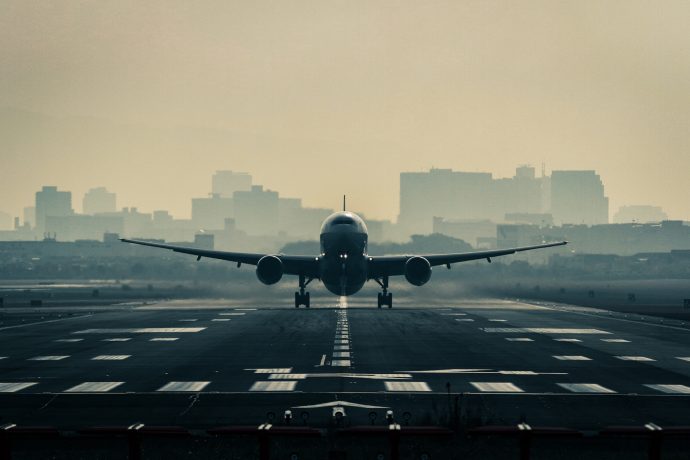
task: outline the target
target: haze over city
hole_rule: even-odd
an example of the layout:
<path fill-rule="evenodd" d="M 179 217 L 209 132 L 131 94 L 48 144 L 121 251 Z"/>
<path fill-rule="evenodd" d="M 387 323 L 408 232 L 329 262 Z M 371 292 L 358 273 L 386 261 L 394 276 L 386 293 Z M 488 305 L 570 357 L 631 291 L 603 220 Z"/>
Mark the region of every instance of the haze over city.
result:
<path fill-rule="evenodd" d="M 59 2 L 49 5 L 10 0 L 0 6 L 0 149 L 2 164 L 0 210 L 19 216 L 41 185 L 54 184 L 80 197 L 90 188 L 103 185 L 118 193 L 118 204 L 146 210 L 167 209 L 176 217 L 190 217 L 189 197 L 208 194 L 208 176 L 218 169 L 250 171 L 257 182 L 289 196 L 302 197 L 306 207 L 336 208 L 344 192 L 354 207 L 372 218 L 395 219 L 398 212 L 399 172 L 438 168 L 492 172 L 495 177 L 512 177 L 516 164 L 546 165 L 547 170 L 595 169 L 604 181 L 612 212 L 626 204 L 660 204 L 671 219 L 690 219 L 687 205 L 690 133 L 690 37 L 687 33 L 689 2 L 669 1 L 662 7 L 643 1 L 575 2 L 333 2 L 204 2 Z"/>

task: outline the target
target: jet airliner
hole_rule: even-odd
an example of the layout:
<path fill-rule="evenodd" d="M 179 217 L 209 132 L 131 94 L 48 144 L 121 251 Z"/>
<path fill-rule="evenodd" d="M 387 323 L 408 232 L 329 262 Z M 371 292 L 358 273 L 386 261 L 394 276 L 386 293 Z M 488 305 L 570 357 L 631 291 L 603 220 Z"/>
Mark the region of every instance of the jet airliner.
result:
<path fill-rule="evenodd" d="M 566 245 L 566 241 L 546 243 L 537 245 L 494 250 L 459 253 L 415 255 L 370 256 L 367 251 L 368 231 L 362 218 L 352 212 L 346 211 L 343 204 L 343 211 L 334 213 L 324 220 L 320 233 L 320 254 L 312 256 L 301 256 L 278 254 L 244 253 L 209 250 L 137 240 L 120 239 L 124 242 L 165 249 L 197 256 L 197 260 L 208 258 L 224 260 L 237 263 L 238 268 L 243 264 L 256 266 L 256 275 L 263 284 L 270 285 L 279 282 L 284 275 L 297 275 L 299 289 L 294 296 L 295 309 L 301 306 L 310 307 L 310 294 L 305 289 L 313 280 L 320 280 L 332 294 L 347 296 L 357 293 L 370 279 L 380 285 L 382 291 L 378 293 L 378 308 L 385 306 L 392 308 L 392 293 L 388 291 L 390 276 L 404 276 L 408 282 L 416 286 L 422 286 L 430 280 L 433 266 L 445 266 L 449 269 L 453 263 L 485 259 L 491 263 L 491 258 L 531 250 Z"/>

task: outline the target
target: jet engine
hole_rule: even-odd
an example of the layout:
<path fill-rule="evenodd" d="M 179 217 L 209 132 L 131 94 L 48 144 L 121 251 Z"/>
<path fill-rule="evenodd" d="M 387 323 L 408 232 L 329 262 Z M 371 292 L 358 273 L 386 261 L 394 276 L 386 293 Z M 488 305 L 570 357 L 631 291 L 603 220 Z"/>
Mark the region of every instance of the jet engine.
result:
<path fill-rule="evenodd" d="M 430 278 L 432 269 L 428 260 L 423 257 L 416 256 L 411 258 L 406 262 L 404 274 L 408 282 L 414 285 L 419 286 L 424 285 Z"/>
<path fill-rule="evenodd" d="M 277 257 L 272 255 L 268 255 L 261 258 L 258 262 L 256 268 L 256 273 L 259 280 L 266 285 L 271 285 L 277 283 L 282 278 L 283 272 L 283 266 L 282 261 Z"/>

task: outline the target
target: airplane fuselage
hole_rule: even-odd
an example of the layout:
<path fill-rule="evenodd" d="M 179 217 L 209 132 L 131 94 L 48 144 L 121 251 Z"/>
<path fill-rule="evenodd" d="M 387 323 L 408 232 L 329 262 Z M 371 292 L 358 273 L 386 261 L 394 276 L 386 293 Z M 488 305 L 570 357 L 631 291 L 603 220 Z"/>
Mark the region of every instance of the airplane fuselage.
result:
<path fill-rule="evenodd" d="M 351 295 L 359 291 L 368 279 L 368 259 L 367 255 L 368 231 L 364 221 L 358 216 L 351 212 L 344 211 L 334 213 L 323 222 L 320 234 L 320 245 L 319 268 L 320 278 L 325 287 L 331 292 L 337 295 Z"/>

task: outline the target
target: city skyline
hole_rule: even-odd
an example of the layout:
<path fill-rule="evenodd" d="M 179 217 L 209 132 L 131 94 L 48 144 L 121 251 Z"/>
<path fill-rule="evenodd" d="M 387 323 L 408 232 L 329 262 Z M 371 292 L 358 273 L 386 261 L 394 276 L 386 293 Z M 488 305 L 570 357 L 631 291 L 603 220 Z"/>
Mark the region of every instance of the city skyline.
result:
<path fill-rule="evenodd" d="M 661 204 L 672 219 L 690 219 L 690 183 L 685 176 L 690 167 L 688 120 L 690 116 L 689 1 L 669 0 L 662 7 L 642 0 L 596 2 L 535 0 L 527 5 L 517 2 L 316 2 L 298 0 L 284 4 L 212 0 L 192 7 L 185 1 L 101 2 L 61 1 L 49 7 L 19 0 L 8 0 L 0 5 L 0 155 L 3 167 L 0 208 L 16 215 L 41 185 L 54 183 L 79 195 L 99 184 L 117 191 L 122 204 L 149 210 L 167 208 L 176 216 L 188 215 L 186 198 L 207 193 L 206 176 L 216 169 L 250 170 L 258 181 L 314 207 L 337 207 L 341 194 L 348 194 L 351 203 L 370 217 L 394 219 L 397 213 L 397 173 L 435 168 L 494 173 L 496 177 L 510 177 L 515 163 L 546 164 L 549 170 L 595 169 L 604 179 L 612 210 L 628 204 Z"/>
<path fill-rule="evenodd" d="M 137 203 L 123 203 L 120 191 L 107 186 L 94 184 L 82 192 L 63 185 L 55 185 L 59 181 L 52 181 L 50 186 L 72 194 L 72 208 L 75 213 L 88 214 L 94 214 L 85 211 L 84 206 L 91 196 L 95 194 L 107 194 L 104 198 L 107 202 L 108 212 L 114 212 L 127 208 L 149 213 L 157 211 L 168 211 L 172 217 L 179 219 L 190 219 L 194 217 L 192 205 L 195 200 L 223 194 L 218 192 L 215 176 L 222 172 L 233 172 L 229 170 L 215 170 L 211 180 L 207 185 L 207 191 L 184 199 L 184 204 L 171 201 L 154 208 L 148 208 Z M 658 208 L 657 213 L 665 215 L 666 219 L 690 221 L 690 218 L 676 217 L 668 212 L 666 206 L 662 203 L 640 202 L 642 203 L 624 203 L 619 206 L 608 205 L 607 220 L 612 222 L 614 217 L 621 211 L 625 211 L 629 214 L 629 209 Z M 526 164 L 518 164 L 510 177 L 500 177 L 491 172 L 461 171 L 448 168 L 431 168 L 420 171 L 401 171 L 397 177 L 428 173 L 434 171 L 449 171 L 476 176 L 487 176 L 496 181 L 504 181 L 518 176 L 520 169 L 538 171 L 539 168 Z M 40 190 L 46 184 L 41 184 L 32 194 L 30 201 L 19 204 L 19 211 L 15 213 L 9 210 L 8 206 L 2 207 L 4 203 L 0 198 L 0 212 L 15 217 L 19 217 L 21 223 L 32 220 L 26 215 L 27 209 L 33 206 L 33 193 Z M 348 194 L 350 204 L 371 219 L 398 222 L 401 208 L 399 198 L 395 200 L 397 207 L 384 217 L 372 215 L 361 209 L 359 204 Z M 296 196 L 290 197 L 301 201 L 300 205 L 307 208 L 338 209 L 342 194 L 336 194 L 333 198 L 334 204 L 330 206 L 312 206 L 302 197 Z M 607 201 L 620 202 L 608 192 L 605 178 L 601 178 L 603 187 L 607 190 Z M 275 187 L 262 185 L 267 190 L 280 192 L 282 197 L 288 197 Z M 551 176 L 545 170 L 541 170 L 540 175 L 534 175 L 535 179 Z M 249 185 L 255 176 L 250 172 L 239 172 L 249 177 Z M 564 170 L 565 171 L 581 172 L 596 171 L 586 169 Z M 495 206 L 504 206 L 509 208 L 510 204 L 496 203 Z M 465 218 L 471 219 L 476 217 L 469 213 Z M 548 207 L 542 206 L 541 212 L 546 212 Z M 508 209 L 512 212 L 519 212 L 523 210 Z M 75 203 L 81 203 L 80 208 L 75 207 Z M 397 190 L 401 192 L 399 180 Z M 117 206 L 115 206 L 115 196 L 117 196 Z M 532 208 L 529 212 L 538 212 Z M 438 217 L 449 217 L 447 214 Z M 563 172 L 558 169 L 557 173 Z"/>

